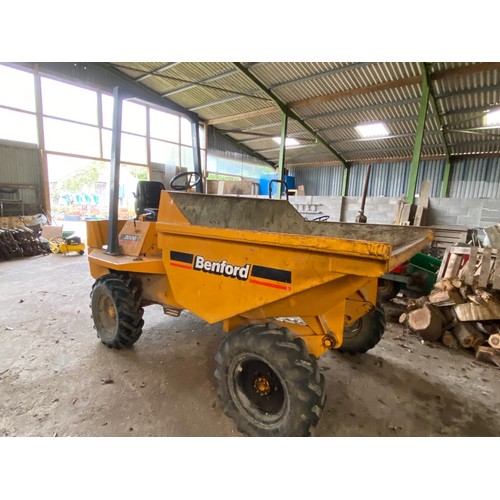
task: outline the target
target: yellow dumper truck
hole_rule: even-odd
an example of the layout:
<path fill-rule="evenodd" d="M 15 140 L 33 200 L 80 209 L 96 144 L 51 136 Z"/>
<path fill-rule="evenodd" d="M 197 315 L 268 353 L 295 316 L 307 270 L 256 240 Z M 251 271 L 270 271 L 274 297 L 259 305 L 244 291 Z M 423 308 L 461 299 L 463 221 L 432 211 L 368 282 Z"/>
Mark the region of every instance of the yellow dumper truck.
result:
<path fill-rule="evenodd" d="M 385 326 L 383 309 L 377 302 L 377 279 L 415 254 L 433 239 L 429 228 L 306 221 L 286 200 L 243 198 L 164 190 L 157 182 L 143 184 L 143 191 L 156 193 L 157 203 L 148 201 L 149 207 L 139 206 L 136 219 L 118 222 L 119 253 L 112 256 L 107 248 L 108 221 L 89 221 L 87 227 L 90 272 L 95 280 L 91 294 L 92 317 L 98 336 L 105 345 L 114 348 L 129 347 L 138 340 L 143 330 L 143 307 L 159 303 L 167 314 L 177 316 L 186 309 L 210 323 L 221 322 L 226 333 L 216 357 L 215 377 L 218 384 L 218 395 L 228 415 L 236 421 L 239 431 L 251 436 L 307 436 L 318 423 L 325 403 L 324 377 L 319 370 L 317 359 L 329 350 L 337 349 L 350 353 L 362 353 L 375 346 L 382 336 Z"/>

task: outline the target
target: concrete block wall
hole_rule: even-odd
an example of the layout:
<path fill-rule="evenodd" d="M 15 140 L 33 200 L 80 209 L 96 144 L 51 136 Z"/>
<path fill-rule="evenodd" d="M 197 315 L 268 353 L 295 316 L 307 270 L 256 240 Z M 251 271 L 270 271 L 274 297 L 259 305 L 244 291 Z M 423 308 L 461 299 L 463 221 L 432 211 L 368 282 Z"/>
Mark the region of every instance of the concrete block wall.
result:
<path fill-rule="evenodd" d="M 471 228 L 482 227 L 487 227 L 500 222 L 500 200 L 492 199 L 431 198 L 430 197 L 427 218 L 427 225 L 459 225 Z M 354 222 L 361 205 L 361 197 L 344 197 L 342 204 L 342 197 L 312 196 L 291 196 L 290 201 L 298 211 L 310 217 L 315 213 L 319 215 L 330 215 L 330 221 Z M 395 220 L 398 207 L 398 201 L 402 198 L 392 197 L 367 197 L 365 205 L 365 214 L 368 219 L 368 223 L 381 224 L 392 224 Z"/>
<path fill-rule="evenodd" d="M 354 222 L 357 216 L 361 206 L 361 197 L 343 197 L 311 196 L 291 196 L 289 199 L 290 203 L 301 213 L 309 218 L 315 216 L 326 215 L 330 216 L 329 221 L 340 222 Z M 385 197 L 367 197 L 365 204 L 365 214 L 368 218 L 368 223 L 381 224 L 392 224 L 396 216 L 397 204 L 399 198 Z"/>
<path fill-rule="evenodd" d="M 399 197 L 367 197 L 366 199 L 364 213 L 367 218 L 367 223 L 374 224 L 392 224 L 395 220 Z M 355 222 L 357 216 L 361 206 L 362 198 L 360 197 L 345 197 L 342 218 L 342 222 Z"/>
<path fill-rule="evenodd" d="M 431 198 L 429 201 L 429 206 L 427 223 L 430 225 L 462 225 L 470 228 L 481 227 L 485 227 L 500 222 L 500 200 L 457 198 Z"/>

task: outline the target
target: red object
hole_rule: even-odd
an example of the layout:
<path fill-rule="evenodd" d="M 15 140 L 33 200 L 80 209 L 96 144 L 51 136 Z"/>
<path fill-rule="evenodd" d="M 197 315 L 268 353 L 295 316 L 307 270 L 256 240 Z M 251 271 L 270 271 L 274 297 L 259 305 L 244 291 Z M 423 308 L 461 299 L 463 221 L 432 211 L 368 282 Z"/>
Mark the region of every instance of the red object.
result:
<path fill-rule="evenodd" d="M 392 268 L 391 273 L 398 274 L 403 274 L 406 270 L 407 265 L 405 264 L 400 264 L 393 269 Z"/>

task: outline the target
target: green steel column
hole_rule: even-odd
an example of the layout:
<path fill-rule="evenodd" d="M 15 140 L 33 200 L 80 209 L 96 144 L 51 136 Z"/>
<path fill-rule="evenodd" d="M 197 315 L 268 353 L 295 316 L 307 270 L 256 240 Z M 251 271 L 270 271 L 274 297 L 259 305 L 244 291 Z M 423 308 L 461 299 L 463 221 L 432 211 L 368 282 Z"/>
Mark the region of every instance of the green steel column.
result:
<path fill-rule="evenodd" d="M 448 196 L 449 177 L 450 175 L 450 159 L 447 155 L 444 169 L 444 173 L 442 182 L 441 195 L 440 193 L 441 198 L 444 198 Z"/>
<path fill-rule="evenodd" d="M 279 159 L 278 170 L 278 180 L 284 180 L 284 167 L 285 163 L 286 143 L 288 116 L 287 112 L 283 112 L 282 116 L 281 127 L 281 135 Z M 282 190 L 282 185 L 278 183 L 278 189 L 277 191 L 278 195 L 278 199 L 281 198 Z"/>
<path fill-rule="evenodd" d="M 406 203 L 412 204 L 415 198 L 416 182 L 418 173 L 425 126 L 427 110 L 428 108 L 430 91 L 429 82 L 427 77 L 427 73 L 423 70 L 422 79 L 422 95 L 419 114 L 414 150 L 411 165 L 408 185 Z"/>
<path fill-rule="evenodd" d="M 347 196 L 348 189 L 349 175 L 349 167 L 344 167 L 343 173 L 342 188 L 341 196 Z"/>

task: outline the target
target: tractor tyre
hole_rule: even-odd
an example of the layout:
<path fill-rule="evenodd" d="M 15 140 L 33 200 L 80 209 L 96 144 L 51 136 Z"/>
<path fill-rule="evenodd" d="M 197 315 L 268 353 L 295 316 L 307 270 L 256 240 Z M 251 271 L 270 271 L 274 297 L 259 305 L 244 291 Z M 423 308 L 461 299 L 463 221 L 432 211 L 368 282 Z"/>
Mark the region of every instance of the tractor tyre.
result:
<path fill-rule="evenodd" d="M 91 292 L 91 308 L 94 327 L 97 331 L 97 335 L 106 346 L 113 348 L 131 347 L 139 338 L 144 324 L 143 315 L 144 310 L 141 306 L 141 293 L 138 284 L 127 275 L 109 274 L 96 279 Z"/>
<path fill-rule="evenodd" d="M 382 278 L 378 278 L 378 286 L 377 295 L 378 299 L 382 302 L 387 302 L 396 297 L 400 290 L 400 284 L 395 281 Z"/>
<path fill-rule="evenodd" d="M 381 339 L 385 329 L 385 313 L 381 303 L 377 302 L 376 308 L 366 314 L 344 329 L 344 337 L 342 345 L 339 349 L 340 352 L 351 354 L 357 354 L 364 353 L 376 346 Z"/>
<path fill-rule="evenodd" d="M 318 423 L 325 404 L 324 377 L 320 372 L 315 356 L 310 356 L 302 339 L 293 337 L 287 328 L 275 328 L 269 325 L 254 325 L 241 328 L 230 334 L 222 341 L 216 357 L 215 377 L 218 382 L 218 396 L 224 407 L 225 413 L 234 420 L 240 433 L 250 436 L 309 436 L 312 430 Z"/>

